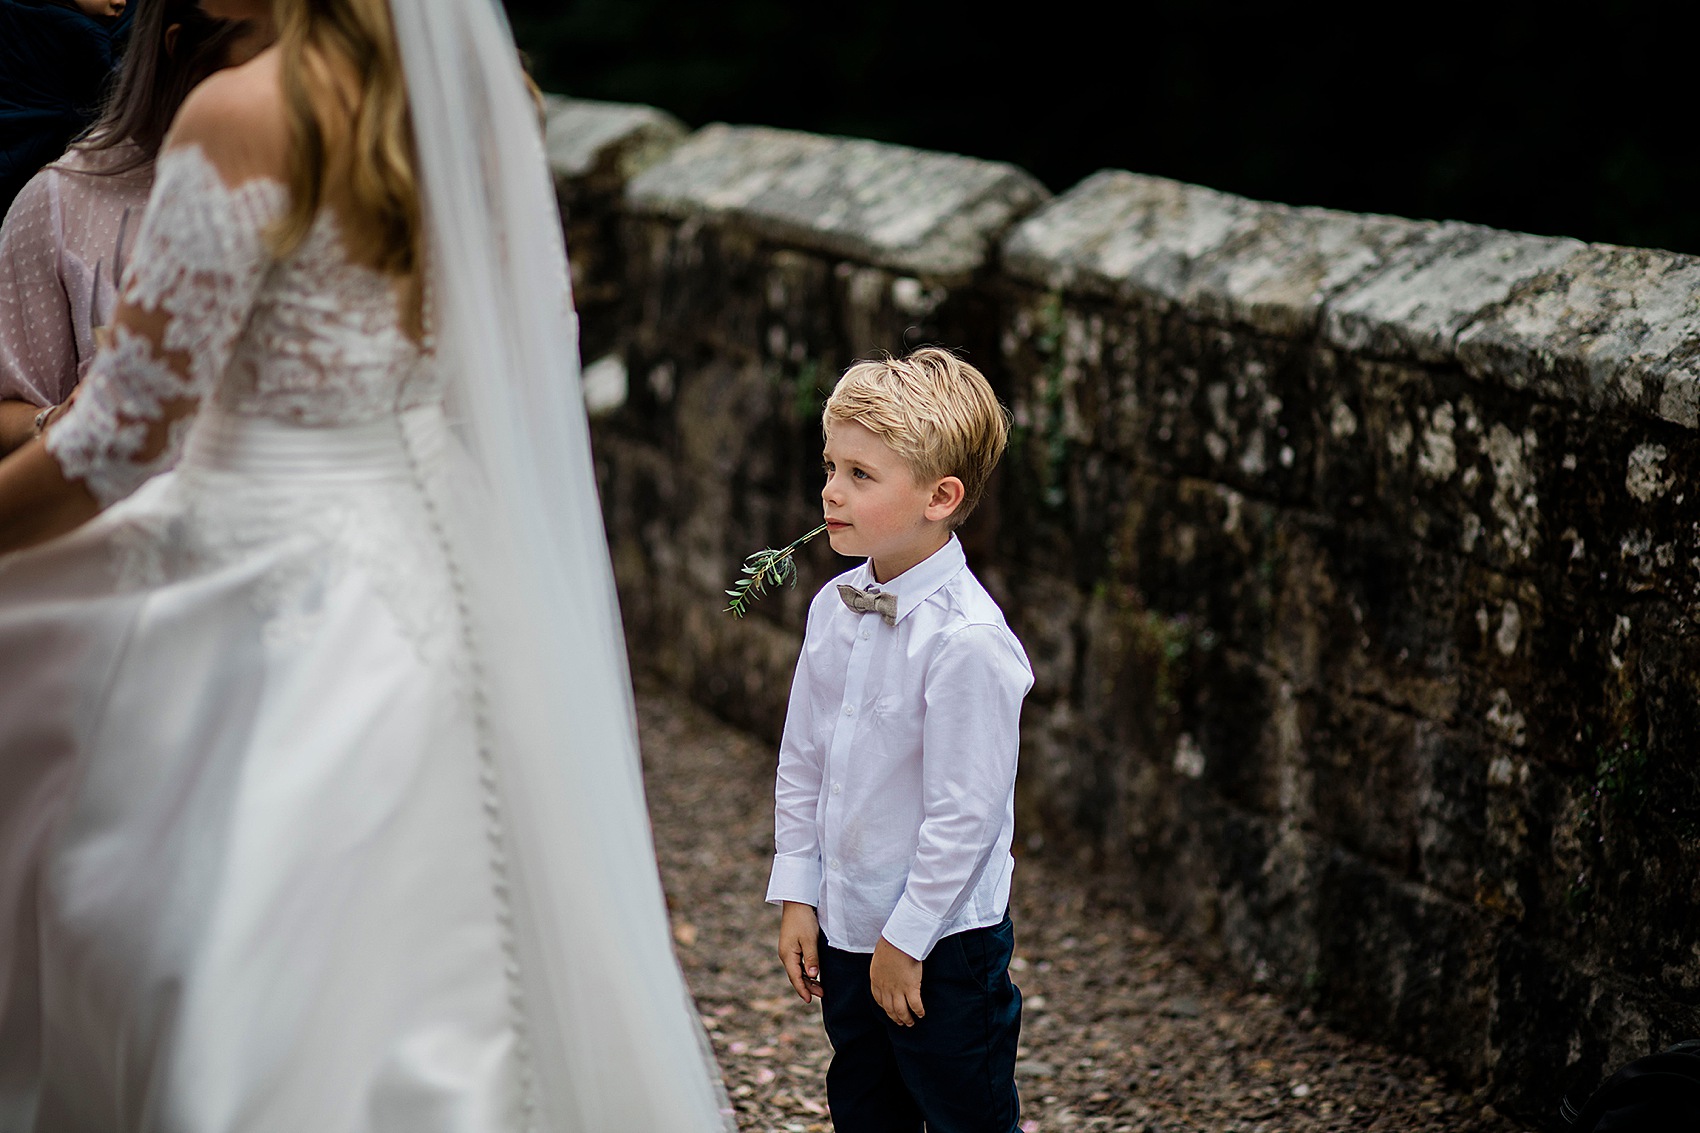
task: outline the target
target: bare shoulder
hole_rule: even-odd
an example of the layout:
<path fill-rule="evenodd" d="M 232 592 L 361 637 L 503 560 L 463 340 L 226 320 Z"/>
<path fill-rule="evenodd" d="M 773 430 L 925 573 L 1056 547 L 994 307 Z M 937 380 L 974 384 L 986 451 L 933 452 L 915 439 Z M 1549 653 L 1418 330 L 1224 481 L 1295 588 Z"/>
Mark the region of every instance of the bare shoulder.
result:
<path fill-rule="evenodd" d="M 288 124 L 276 49 L 269 49 L 244 64 L 215 73 L 199 85 L 185 101 L 173 123 L 165 148 L 199 147 L 231 182 L 262 176 L 282 178 L 286 169 L 289 139 Z"/>

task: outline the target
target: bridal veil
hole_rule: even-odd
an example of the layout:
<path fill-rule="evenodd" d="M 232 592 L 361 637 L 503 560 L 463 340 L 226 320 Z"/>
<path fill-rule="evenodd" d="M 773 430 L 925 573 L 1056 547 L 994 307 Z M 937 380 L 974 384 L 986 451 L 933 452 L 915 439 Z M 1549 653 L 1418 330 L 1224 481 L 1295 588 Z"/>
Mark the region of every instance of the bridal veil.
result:
<path fill-rule="evenodd" d="M 442 516 L 459 574 L 475 665 L 490 829 L 511 895 L 509 987 L 531 1054 L 536 1129 L 599 1133 L 684 1133 L 729 1127 L 708 1049 L 673 953 L 644 800 L 628 671 L 580 391 L 575 319 L 557 209 L 531 102 L 504 17 L 492 0 L 391 0 L 408 87 L 428 234 L 431 306 L 439 360 L 449 382 L 448 406 L 461 446 Z"/>

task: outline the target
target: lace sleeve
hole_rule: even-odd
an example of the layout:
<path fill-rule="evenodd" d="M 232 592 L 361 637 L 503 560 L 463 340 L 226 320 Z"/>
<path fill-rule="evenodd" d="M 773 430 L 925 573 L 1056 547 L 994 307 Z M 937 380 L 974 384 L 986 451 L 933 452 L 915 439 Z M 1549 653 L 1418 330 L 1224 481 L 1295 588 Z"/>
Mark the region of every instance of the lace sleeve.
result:
<path fill-rule="evenodd" d="M 223 372 L 272 260 L 263 233 L 286 203 L 285 189 L 273 179 L 252 179 L 230 187 L 199 145 L 190 145 L 162 154 L 148 208 L 123 284 L 121 302 L 113 323 L 113 345 L 97 357 L 73 406 L 49 433 L 46 446 L 68 478 L 83 481 L 102 505 L 111 505 L 175 462 L 186 425 Z"/>

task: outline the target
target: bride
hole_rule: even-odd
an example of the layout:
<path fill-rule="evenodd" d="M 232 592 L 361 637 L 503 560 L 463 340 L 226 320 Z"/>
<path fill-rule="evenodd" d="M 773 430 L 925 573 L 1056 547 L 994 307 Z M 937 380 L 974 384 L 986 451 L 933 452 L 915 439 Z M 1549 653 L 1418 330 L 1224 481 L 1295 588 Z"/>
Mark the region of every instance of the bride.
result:
<path fill-rule="evenodd" d="M 97 357 L 78 400 L 46 433 L 0 463 L 0 1131 L 702 1131 L 725 1126 L 710 1060 L 671 950 L 642 797 L 625 666 L 576 379 L 576 335 L 552 194 L 512 43 L 489 0 L 201 0 L 210 16 L 276 20 L 277 46 L 202 85 L 182 109 L 164 151 L 108 349 Z"/>

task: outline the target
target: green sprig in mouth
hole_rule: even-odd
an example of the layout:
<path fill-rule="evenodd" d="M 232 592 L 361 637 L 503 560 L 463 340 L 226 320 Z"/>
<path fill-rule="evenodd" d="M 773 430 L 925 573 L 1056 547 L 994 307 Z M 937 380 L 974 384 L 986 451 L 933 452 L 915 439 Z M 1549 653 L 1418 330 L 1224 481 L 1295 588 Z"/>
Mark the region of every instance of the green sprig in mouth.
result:
<path fill-rule="evenodd" d="M 800 547 L 827 529 L 824 522 L 781 549 L 766 548 L 746 557 L 741 569 L 743 577 L 734 583 L 734 588 L 724 591 L 732 599 L 724 611 L 742 618 L 753 602 L 764 595 L 770 586 L 795 585 L 798 570 L 793 556 Z"/>

